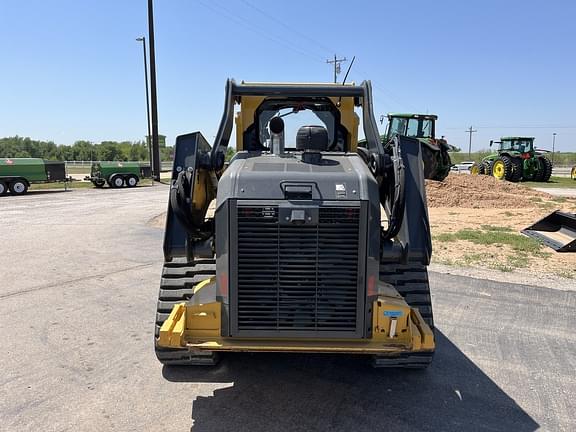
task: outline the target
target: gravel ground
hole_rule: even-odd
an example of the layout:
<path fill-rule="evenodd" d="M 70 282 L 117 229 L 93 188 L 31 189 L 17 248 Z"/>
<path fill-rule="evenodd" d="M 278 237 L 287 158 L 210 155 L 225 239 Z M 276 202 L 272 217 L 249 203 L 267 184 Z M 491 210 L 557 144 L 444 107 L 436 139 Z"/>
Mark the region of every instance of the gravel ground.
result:
<path fill-rule="evenodd" d="M 87 190 L 55 193 L 39 192 L 23 197 L 3 197 L 0 206 L 0 237 L 7 246 L 0 251 L 4 274 L 0 287 L 1 365 L 0 430 L 13 431 L 134 431 L 179 430 L 210 431 L 421 431 L 511 431 L 575 431 L 573 396 L 576 392 L 576 342 L 573 329 L 576 325 L 576 294 L 571 291 L 491 281 L 434 272 L 430 273 L 437 327 L 437 352 L 433 366 L 424 372 L 372 370 L 362 358 L 343 356 L 265 355 L 229 354 L 217 368 L 163 368 L 154 357 L 152 343 L 154 313 L 162 256 L 162 231 L 147 224 L 166 209 L 167 186 L 128 190 Z"/>

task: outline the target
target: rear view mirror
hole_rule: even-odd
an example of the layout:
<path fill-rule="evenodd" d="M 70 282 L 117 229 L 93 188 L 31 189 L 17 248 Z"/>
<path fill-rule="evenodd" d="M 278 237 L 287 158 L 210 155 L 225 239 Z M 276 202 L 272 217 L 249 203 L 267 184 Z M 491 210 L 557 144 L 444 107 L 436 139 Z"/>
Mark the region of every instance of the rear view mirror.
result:
<path fill-rule="evenodd" d="M 490 146 L 491 148 L 493 144 L 493 140 L 490 140 Z"/>

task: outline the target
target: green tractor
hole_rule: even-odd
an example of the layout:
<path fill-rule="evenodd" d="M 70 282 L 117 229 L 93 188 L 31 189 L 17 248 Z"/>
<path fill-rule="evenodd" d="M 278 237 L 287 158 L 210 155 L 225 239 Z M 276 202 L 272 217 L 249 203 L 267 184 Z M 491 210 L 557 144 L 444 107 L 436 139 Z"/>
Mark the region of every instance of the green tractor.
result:
<path fill-rule="evenodd" d="M 417 139 L 421 144 L 425 178 L 440 181 L 444 180 L 448 175 L 452 165 L 449 153 L 451 147 L 443 137 L 439 139 L 435 137 L 435 123 L 438 118 L 437 115 L 425 114 L 388 113 L 388 123 L 385 135 L 382 138 L 384 143 L 388 142 L 392 139 L 394 135 L 400 135 Z"/>
<path fill-rule="evenodd" d="M 480 163 L 475 163 L 471 168 L 471 174 L 476 175 L 491 175 L 500 180 L 505 180 L 513 182 L 517 182 L 522 180 L 527 181 L 548 182 L 552 173 L 552 164 L 550 160 L 540 152 L 534 150 L 534 137 L 502 137 L 500 141 L 490 141 L 490 147 L 495 143 L 499 144 L 497 151 L 484 158 Z"/>

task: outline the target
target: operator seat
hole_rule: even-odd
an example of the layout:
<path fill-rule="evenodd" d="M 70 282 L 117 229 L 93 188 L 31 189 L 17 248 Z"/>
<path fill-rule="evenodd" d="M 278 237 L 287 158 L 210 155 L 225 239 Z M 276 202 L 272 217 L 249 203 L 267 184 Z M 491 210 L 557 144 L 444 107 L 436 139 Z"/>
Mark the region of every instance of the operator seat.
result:
<path fill-rule="evenodd" d="M 323 126 L 315 125 L 307 125 L 299 128 L 296 137 L 296 149 L 300 151 L 314 151 L 316 152 L 327 151 L 329 142 L 327 129 Z"/>

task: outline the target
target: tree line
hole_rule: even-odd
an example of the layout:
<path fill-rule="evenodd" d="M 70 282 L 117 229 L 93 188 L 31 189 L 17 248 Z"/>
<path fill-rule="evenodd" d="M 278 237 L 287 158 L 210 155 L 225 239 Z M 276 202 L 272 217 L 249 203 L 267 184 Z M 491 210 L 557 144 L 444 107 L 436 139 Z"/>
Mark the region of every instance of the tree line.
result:
<path fill-rule="evenodd" d="M 149 161 L 149 150 L 145 141 L 106 141 L 96 144 L 89 141 L 80 140 L 71 145 L 56 144 L 52 141 L 40 141 L 25 137 L 14 136 L 10 137 L 0 138 L 0 158 L 40 158 L 49 160 L 86 161 L 94 160 L 117 161 Z M 161 161 L 172 161 L 173 148 L 160 144 Z"/>

